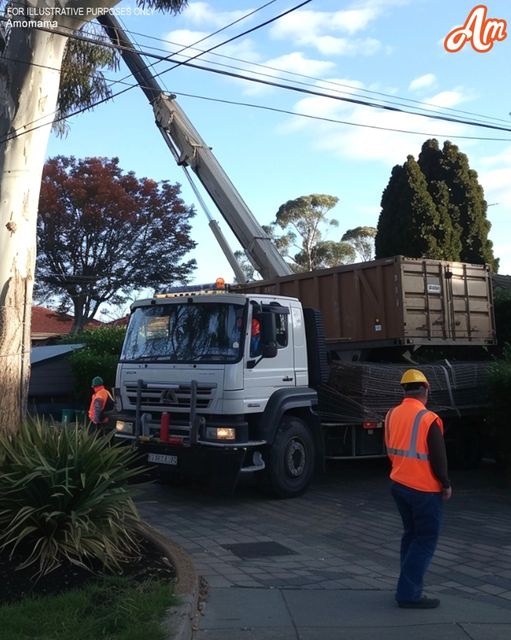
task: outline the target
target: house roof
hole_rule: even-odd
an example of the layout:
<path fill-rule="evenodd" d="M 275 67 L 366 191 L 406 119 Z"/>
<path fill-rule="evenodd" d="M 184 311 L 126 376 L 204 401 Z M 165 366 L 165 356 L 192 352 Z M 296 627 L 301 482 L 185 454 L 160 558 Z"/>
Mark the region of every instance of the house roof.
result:
<path fill-rule="evenodd" d="M 74 318 L 66 313 L 59 313 L 53 310 L 40 306 L 32 306 L 32 319 L 31 332 L 33 340 L 42 340 L 52 337 L 70 334 Z M 87 327 L 96 326 L 100 326 L 104 324 L 96 320 L 92 320 L 87 323 Z"/>
<path fill-rule="evenodd" d="M 56 358 L 61 357 L 85 346 L 84 344 L 65 344 L 67 345 L 38 346 L 31 349 L 31 365 Z"/>

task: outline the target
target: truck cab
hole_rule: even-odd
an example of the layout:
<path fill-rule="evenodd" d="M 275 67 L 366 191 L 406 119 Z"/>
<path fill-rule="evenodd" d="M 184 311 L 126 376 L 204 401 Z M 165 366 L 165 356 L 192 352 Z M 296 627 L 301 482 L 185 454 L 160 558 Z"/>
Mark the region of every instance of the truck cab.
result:
<path fill-rule="evenodd" d="M 117 438 L 132 441 L 147 458 L 148 463 L 156 465 L 165 473 L 175 472 L 207 475 L 234 487 L 240 473 L 257 472 L 263 483 L 276 495 L 288 497 L 302 493 L 309 483 L 321 442 L 319 422 L 316 411 L 317 393 L 308 385 L 307 346 L 303 311 L 299 300 L 289 297 L 258 294 L 248 295 L 229 291 L 222 282 L 204 287 L 184 287 L 133 304 L 116 377 L 117 420 L 116 425 Z"/>

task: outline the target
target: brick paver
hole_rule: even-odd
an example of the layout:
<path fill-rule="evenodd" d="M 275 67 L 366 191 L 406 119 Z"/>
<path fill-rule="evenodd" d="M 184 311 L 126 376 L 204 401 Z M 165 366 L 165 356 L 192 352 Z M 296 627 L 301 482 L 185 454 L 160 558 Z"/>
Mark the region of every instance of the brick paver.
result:
<path fill-rule="evenodd" d="M 276 501 L 262 496 L 247 481 L 231 497 L 215 496 L 202 487 L 152 485 L 143 490 L 138 500 L 139 510 L 149 523 L 166 533 L 192 556 L 199 574 L 205 577 L 211 586 L 224 587 L 315 589 L 393 589 L 396 580 L 399 558 L 400 520 L 389 493 L 385 461 L 351 461 L 330 468 L 327 474 L 318 479 L 305 496 L 292 500 Z M 501 486 L 493 466 L 487 463 L 478 471 L 451 472 L 454 490 L 453 499 L 446 504 L 444 526 L 438 549 L 425 580 L 428 593 L 448 593 L 511 608 L 511 492 Z M 241 559 L 225 546 L 259 542 L 278 542 L 294 554 Z"/>

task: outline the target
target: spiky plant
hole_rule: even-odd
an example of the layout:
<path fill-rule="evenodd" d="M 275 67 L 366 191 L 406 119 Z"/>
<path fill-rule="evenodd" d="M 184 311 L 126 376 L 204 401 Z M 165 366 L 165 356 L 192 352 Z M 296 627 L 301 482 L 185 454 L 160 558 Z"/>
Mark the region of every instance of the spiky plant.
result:
<path fill-rule="evenodd" d="M 83 427 L 63 428 L 38 421 L 24 423 L 18 434 L 0 435 L 0 551 L 22 559 L 18 568 L 37 567 L 36 574 L 44 575 L 66 561 L 89 568 L 99 564 L 109 569 L 115 569 L 138 549 L 137 529 L 140 521 L 127 481 L 140 471 L 129 467 L 134 455 L 129 448 L 112 446 L 109 438 L 89 433 Z"/>

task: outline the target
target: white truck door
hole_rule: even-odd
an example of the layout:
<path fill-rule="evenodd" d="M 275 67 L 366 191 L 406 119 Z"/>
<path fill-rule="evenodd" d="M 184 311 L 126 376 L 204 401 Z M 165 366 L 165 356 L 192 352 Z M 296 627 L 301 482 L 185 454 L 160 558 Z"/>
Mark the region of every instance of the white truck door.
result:
<path fill-rule="evenodd" d="M 245 394 L 247 400 L 256 400 L 265 402 L 276 389 L 296 386 L 296 380 L 294 366 L 293 332 L 291 326 L 291 313 L 275 314 L 277 330 L 277 355 L 273 358 L 260 358 L 260 356 L 252 356 L 250 352 L 250 335 L 245 346 L 247 364 L 256 361 L 257 363 L 253 368 L 245 367 Z"/>

